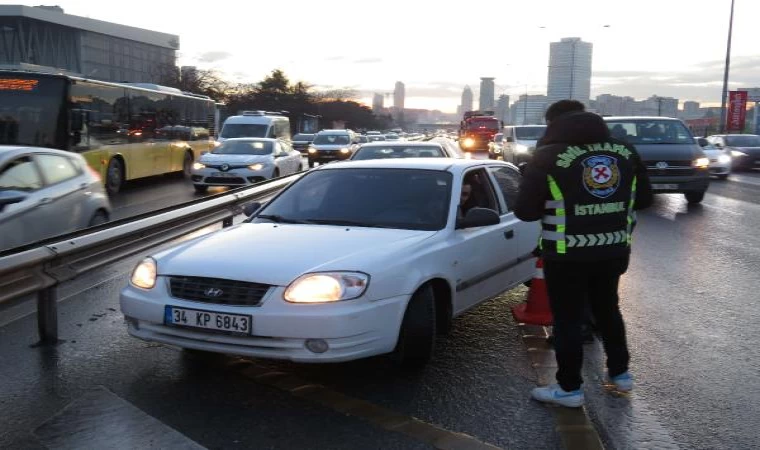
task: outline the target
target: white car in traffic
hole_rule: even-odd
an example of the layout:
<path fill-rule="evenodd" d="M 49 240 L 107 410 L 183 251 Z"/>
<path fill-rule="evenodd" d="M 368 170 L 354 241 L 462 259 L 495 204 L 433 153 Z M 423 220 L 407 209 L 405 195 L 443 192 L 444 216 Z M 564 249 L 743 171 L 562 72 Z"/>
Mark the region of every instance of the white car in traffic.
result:
<path fill-rule="evenodd" d="M 338 162 L 322 166 L 303 175 L 239 225 L 191 240 L 147 258 L 137 265 L 119 299 L 131 336 L 197 350 L 306 362 L 337 362 L 390 353 L 403 365 L 418 365 L 427 361 L 433 353 L 436 335 L 448 331 L 452 318 L 485 301 L 530 279 L 535 271 L 532 253 L 540 231 L 538 223 L 521 222 L 512 213 L 520 177 L 517 167 L 504 162 L 440 158 L 414 158 Z M 470 185 L 471 199 L 462 196 L 462 184 Z"/>
<path fill-rule="evenodd" d="M 289 142 L 282 140 L 270 138 L 232 138 L 227 139 L 212 151 L 208 153 L 204 153 L 193 166 L 191 176 L 192 183 L 197 192 L 204 192 L 211 186 L 237 186 L 254 184 L 265 180 L 298 172 L 302 170 L 301 153 L 293 148 Z"/>

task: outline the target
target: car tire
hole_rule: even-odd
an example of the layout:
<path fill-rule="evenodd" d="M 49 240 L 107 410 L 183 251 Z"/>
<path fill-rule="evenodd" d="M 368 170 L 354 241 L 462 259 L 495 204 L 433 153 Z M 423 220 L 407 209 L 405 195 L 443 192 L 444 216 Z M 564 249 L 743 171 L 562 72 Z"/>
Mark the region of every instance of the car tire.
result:
<path fill-rule="evenodd" d="M 103 210 L 97 210 L 88 223 L 87 228 L 92 227 L 103 224 L 108 222 L 108 216 Z"/>
<path fill-rule="evenodd" d="M 112 196 L 118 193 L 122 187 L 124 179 L 124 170 L 123 163 L 117 158 L 112 158 L 109 162 L 106 174 L 106 180 L 105 185 L 107 193 Z"/>
<path fill-rule="evenodd" d="M 705 194 L 705 191 L 700 191 L 696 192 L 688 192 L 684 193 L 685 196 L 689 204 L 696 204 L 700 203 L 703 199 Z"/>
<path fill-rule="evenodd" d="M 432 286 L 427 284 L 417 290 L 408 303 L 399 334 L 397 345 L 392 355 L 394 362 L 398 365 L 405 368 L 419 368 L 423 366 L 431 359 L 435 349 L 436 329 L 436 306 Z"/>
<path fill-rule="evenodd" d="M 205 185 L 200 185 L 194 184 L 196 185 L 193 185 L 196 192 L 200 194 L 205 193 L 208 191 L 209 186 Z"/>

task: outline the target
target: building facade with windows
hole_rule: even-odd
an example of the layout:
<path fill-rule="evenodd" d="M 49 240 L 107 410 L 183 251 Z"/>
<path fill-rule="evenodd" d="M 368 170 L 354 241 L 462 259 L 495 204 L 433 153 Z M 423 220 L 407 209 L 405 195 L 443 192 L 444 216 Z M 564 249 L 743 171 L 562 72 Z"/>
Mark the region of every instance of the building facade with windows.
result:
<path fill-rule="evenodd" d="M 0 69 L 17 69 L 44 72 L 57 72 L 81 76 L 91 79 L 118 82 L 157 83 L 173 74 L 176 69 L 176 53 L 179 48 L 179 36 L 67 14 L 59 7 L 33 7 L 21 5 L 0 5 Z"/>

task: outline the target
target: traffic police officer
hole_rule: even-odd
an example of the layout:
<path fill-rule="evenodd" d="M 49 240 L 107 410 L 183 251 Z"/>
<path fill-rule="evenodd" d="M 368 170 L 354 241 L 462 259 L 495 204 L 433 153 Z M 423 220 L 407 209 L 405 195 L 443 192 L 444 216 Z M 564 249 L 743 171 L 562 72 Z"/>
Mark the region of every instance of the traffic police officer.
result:
<path fill-rule="evenodd" d="M 554 321 L 555 350 L 558 367 L 557 384 L 533 389 L 532 395 L 536 400 L 571 407 L 580 407 L 584 401 L 581 372 L 583 355 L 581 327 L 584 321 L 584 306 L 588 301 L 607 355 L 608 380 L 620 391 L 632 390 L 633 380 L 628 369 L 629 360 L 624 323 L 619 309 L 618 280 L 628 267 L 636 210 L 648 207 L 652 201 L 651 187 L 642 161 L 632 145 L 612 138 L 601 116 L 584 111 L 583 103 L 571 100 L 562 100 L 550 106 L 545 115 L 548 126 L 531 162 L 525 167 L 514 212 L 519 219 L 526 221 L 542 221 L 542 229 L 539 245 L 544 262 L 544 274 Z"/>

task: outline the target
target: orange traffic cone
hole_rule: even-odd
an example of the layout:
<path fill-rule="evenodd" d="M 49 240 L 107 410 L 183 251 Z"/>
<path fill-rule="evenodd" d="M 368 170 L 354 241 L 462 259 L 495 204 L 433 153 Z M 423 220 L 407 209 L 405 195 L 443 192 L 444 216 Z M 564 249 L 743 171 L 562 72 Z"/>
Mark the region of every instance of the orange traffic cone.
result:
<path fill-rule="evenodd" d="M 543 260 L 539 257 L 536 262 L 536 272 L 530 284 L 528 296 L 526 302 L 512 307 L 512 312 L 514 317 L 518 322 L 535 325 L 549 326 L 553 324 L 553 317 L 550 309 L 546 285 L 543 272 Z"/>

